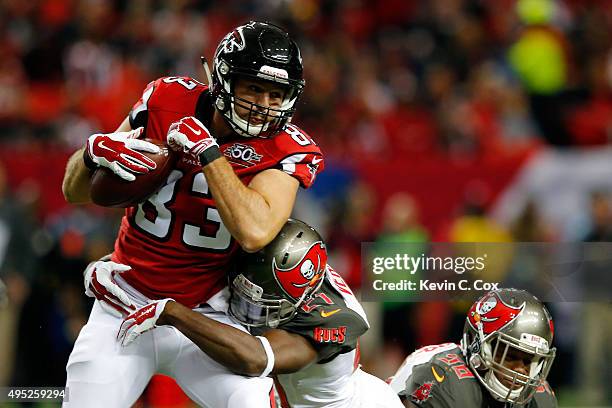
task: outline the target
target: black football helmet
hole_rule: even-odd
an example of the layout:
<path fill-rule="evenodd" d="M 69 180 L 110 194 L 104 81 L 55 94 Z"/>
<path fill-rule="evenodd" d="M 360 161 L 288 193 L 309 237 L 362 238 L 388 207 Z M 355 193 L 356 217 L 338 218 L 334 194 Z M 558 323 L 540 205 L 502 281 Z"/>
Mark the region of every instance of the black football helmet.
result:
<path fill-rule="evenodd" d="M 302 59 L 298 46 L 283 29 L 269 23 L 252 21 L 236 28 L 222 39 L 215 52 L 212 74 L 212 94 L 215 107 L 222 115 L 227 123 L 237 134 L 247 137 L 270 137 L 283 130 L 290 121 L 296 109 L 296 103 L 304 88 Z M 281 106 L 277 108 L 262 106 L 237 97 L 234 92 L 235 80 L 238 76 L 273 82 L 282 86 L 285 92 Z M 251 116 L 256 113 L 264 116 L 262 125 L 251 124 Z M 241 118 L 235 111 L 237 105 L 249 111 L 247 119 Z"/>
<path fill-rule="evenodd" d="M 553 321 L 547 309 L 537 298 L 526 291 L 514 289 L 500 289 L 487 293 L 473 304 L 467 315 L 461 347 L 475 376 L 496 400 L 522 405 L 530 401 L 539 386 L 543 386 L 554 359 L 556 350 L 552 345 L 553 333 Z M 517 353 L 527 364 L 527 374 L 509 368 L 510 361 L 516 358 Z"/>
<path fill-rule="evenodd" d="M 274 240 L 257 253 L 247 254 L 239 261 L 236 270 L 237 276 L 232 280 L 229 314 L 238 321 L 250 328 L 259 327 L 276 327 L 292 319 L 303 302 L 311 297 L 320 287 L 323 282 L 327 263 L 326 247 L 320 235 L 311 227 L 301 221 L 289 219 Z"/>

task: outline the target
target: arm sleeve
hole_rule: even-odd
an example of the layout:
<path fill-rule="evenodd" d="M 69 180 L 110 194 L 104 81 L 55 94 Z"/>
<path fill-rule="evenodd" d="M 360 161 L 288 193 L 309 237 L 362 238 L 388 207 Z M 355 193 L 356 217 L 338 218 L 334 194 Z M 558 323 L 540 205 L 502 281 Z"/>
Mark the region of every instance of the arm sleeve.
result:
<path fill-rule="evenodd" d="M 313 183 L 316 177 L 324 168 L 323 155 L 320 148 L 314 140 L 304 131 L 295 125 L 290 123 L 285 130 L 278 135 L 274 137 L 274 146 L 270 151 L 277 159 L 277 168 L 297 179 L 303 188 L 309 188 Z"/>
<path fill-rule="evenodd" d="M 290 322 L 282 327 L 284 330 L 298 334 L 308 339 L 318 353 L 318 361 L 323 363 L 329 361 L 338 355 L 349 352 L 356 348 L 359 337 L 367 331 L 368 327 L 361 317 L 349 310 L 344 310 L 328 317 L 321 317 L 320 309 L 316 309 L 313 313 L 305 314 L 300 314 Z"/>
<path fill-rule="evenodd" d="M 285 158 L 279 162 L 279 169 L 288 174 L 294 177 L 299 181 L 301 186 L 306 189 L 310 187 L 314 182 L 317 175 L 323 170 L 324 166 L 323 156 L 319 150 L 315 152 L 301 153 L 296 153 Z"/>
<path fill-rule="evenodd" d="M 414 367 L 413 371 L 406 381 L 406 386 L 404 391 L 399 393 L 415 404 L 420 407 L 435 408 L 474 407 L 480 407 L 483 401 L 480 387 L 475 379 L 467 380 L 461 380 L 456 377 L 451 370 L 446 367 L 433 363 L 426 363 Z M 438 377 L 436 380 L 433 369 Z"/>

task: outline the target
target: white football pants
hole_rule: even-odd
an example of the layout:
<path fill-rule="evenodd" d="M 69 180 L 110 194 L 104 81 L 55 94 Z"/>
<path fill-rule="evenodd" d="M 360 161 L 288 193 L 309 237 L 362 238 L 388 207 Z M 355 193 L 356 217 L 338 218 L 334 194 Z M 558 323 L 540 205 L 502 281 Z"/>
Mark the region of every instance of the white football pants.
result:
<path fill-rule="evenodd" d="M 355 383 L 355 396 L 351 406 L 357 408 L 405 408 L 398 396 L 389 385 L 382 380 L 358 368 L 352 376 Z"/>
<path fill-rule="evenodd" d="M 115 408 L 130 407 L 139 398 L 152 376 L 157 372 L 173 377 L 186 394 L 196 403 L 207 408 L 270 408 L 271 378 L 244 377 L 233 373 L 209 357 L 179 331 L 169 326 L 158 327 L 143 334 L 127 347 L 121 347 L 116 338 L 122 319 L 106 313 L 96 299 L 87 323 L 80 332 L 67 365 L 67 398 L 62 408 L 79 408 L 88 407 Z M 243 327 L 235 323 L 223 312 L 196 309 L 211 318 L 245 331 Z"/>

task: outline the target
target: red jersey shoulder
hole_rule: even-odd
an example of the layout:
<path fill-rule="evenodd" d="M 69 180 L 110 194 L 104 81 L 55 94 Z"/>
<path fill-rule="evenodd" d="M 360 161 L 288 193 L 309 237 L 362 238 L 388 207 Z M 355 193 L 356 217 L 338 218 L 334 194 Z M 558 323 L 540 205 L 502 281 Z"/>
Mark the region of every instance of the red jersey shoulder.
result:
<path fill-rule="evenodd" d="M 149 83 L 145 89 L 141 98 L 134 106 L 133 110 L 140 109 L 145 109 L 149 110 L 158 109 L 183 112 L 186 108 L 185 103 L 189 103 L 188 109 L 193 111 L 194 107 L 193 102 L 196 101 L 200 94 L 208 89 L 207 86 L 192 78 L 188 77 L 171 76 L 169 77 L 163 77 Z"/>
<path fill-rule="evenodd" d="M 168 77 L 162 77 L 150 82 L 145 88 L 141 97 L 134 105 L 129 115 L 130 123 L 133 129 L 142 126 L 146 128 L 148 120 L 149 113 L 162 111 L 176 113 L 181 117 L 194 115 L 198 99 L 202 93 L 209 89 L 207 86 L 192 78 L 179 76 L 170 76 Z"/>
<path fill-rule="evenodd" d="M 318 145 L 313 138 L 295 124 L 288 124 L 284 130 L 272 138 L 275 142 L 275 147 L 279 153 L 286 153 L 309 152 L 322 154 Z"/>
<path fill-rule="evenodd" d="M 320 148 L 314 140 L 303 130 L 293 124 L 289 124 L 282 132 L 272 138 L 267 146 L 267 150 L 278 162 L 278 168 L 288 174 L 296 178 L 304 188 L 310 187 L 319 173 L 324 170 L 324 164 L 323 155 Z"/>

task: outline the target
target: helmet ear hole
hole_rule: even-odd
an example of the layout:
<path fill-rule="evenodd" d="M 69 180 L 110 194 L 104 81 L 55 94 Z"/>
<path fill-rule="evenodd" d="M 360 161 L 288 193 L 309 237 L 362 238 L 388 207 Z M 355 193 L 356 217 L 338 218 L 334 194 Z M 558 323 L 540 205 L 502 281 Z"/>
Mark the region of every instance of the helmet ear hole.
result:
<path fill-rule="evenodd" d="M 484 362 L 481 357 L 477 354 L 475 354 L 470 357 L 470 363 L 471 367 L 478 370 L 479 369 L 484 368 Z"/>
<path fill-rule="evenodd" d="M 223 99 L 217 97 L 215 105 L 218 110 L 220 111 L 224 111 L 226 107 L 226 105 Z"/>

